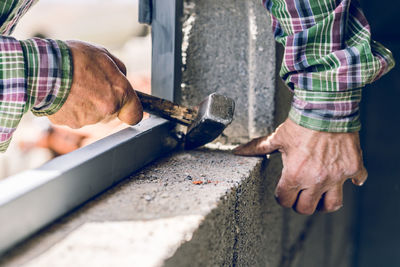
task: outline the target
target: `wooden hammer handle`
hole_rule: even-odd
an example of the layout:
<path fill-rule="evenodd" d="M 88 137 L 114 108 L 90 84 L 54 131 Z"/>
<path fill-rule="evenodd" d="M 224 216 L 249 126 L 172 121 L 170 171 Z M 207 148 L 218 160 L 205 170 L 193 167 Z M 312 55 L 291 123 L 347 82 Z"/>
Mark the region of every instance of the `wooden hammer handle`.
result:
<path fill-rule="evenodd" d="M 150 95 L 137 91 L 136 92 L 141 102 L 144 111 L 149 113 L 187 126 L 191 124 L 197 115 L 197 111 L 174 103 L 170 101 L 163 99 Z"/>

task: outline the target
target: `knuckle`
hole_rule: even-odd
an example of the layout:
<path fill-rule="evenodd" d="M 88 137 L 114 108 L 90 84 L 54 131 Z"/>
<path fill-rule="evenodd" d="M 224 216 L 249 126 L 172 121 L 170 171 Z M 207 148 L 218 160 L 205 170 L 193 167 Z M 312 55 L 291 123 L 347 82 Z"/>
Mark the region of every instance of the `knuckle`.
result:
<path fill-rule="evenodd" d="M 364 167 L 362 163 L 360 162 L 354 162 L 354 163 L 347 167 L 346 174 L 350 176 L 355 175 L 361 172 L 362 170 L 363 172 Z"/>
<path fill-rule="evenodd" d="M 289 184 L 284 181 L 280 182 L 276 188 L 275 193 L 275 198 L 279 205 L 280 205 L 286 208 L 291 208 L 293 205 L 298 194 L 299 189 L 299 185 L 293 185 Z"/>
<path fill-rule="evenodd" d="M 286 191 L 285 187 L 281 186 L 278 185 L 275 191 L 275 195 L 274 195 L 276 200 L 277 200 L 278 203 L 282 205 L 284 202 L 284 192 Z"/>
<path fill-rule="evenodd" d="M 318 187 L 321 187 L 329 182 L 329 176 L 325 175 L 316 175 L 318 176 L 314 176 L 313 182 L 314 180 L 314 185 Z"/>
<path fill-rule="evenodd" d="M 300 173 L 302 172 L 297 168 L 288 167 L 285 176 L 285 184 L 292 187 L 292 186 L 296 186 L 300 183 L 301 177 Z"/>
<path fill-rule="evenodd" d="M 277 195 L 276 194 L 275 198 L 278 204 L 285 208 L 290 208 L 292 207 L 292 203 L 290 202 L 286 199 L 281 196 Z"/>
<path fill-rule="evenodd" d="M 78 129 L 84 126 L 77 122 L 70 122 L 66 124 L 67 126 L 73 129 Z"/>
<path fill-rule="evenodd" d="M 270 146 L 277 147 L 278 147 L 282 144 L 281 143 L 278 139 L 276 133 L 273 133 L 272 135 L 267 138 L 264 142 L 264 144 L 266 144 Z"/>
<path fill-rule="evenodd" d="M 116 101 L 115 97 L 111 96 L 108 98 L 106 98 L 102 99 L 100 103 L 98 108 L 102 116 L 106 116 L 115 114 L 118 111 L 119 107 L 118 101 Z"/>
<path fill-rule="evenodd" d="M 277 193 L 281 193 L 291 191 L 295 191 L 300 189 L 301 185 L 296 178 L 292 179 L 288 178 L 281 180 L 277 187 Z"/>
<path fill-rule="evenodd" d="M 325 168 L 323 168 L 319 170 L 314 174 L 316 174 L 315 177 L 317 177 L 324 181 L 326 181 L 328 178 L 329 177 L 329 173 L 327 169 Z"/>
<path fill-rule="evenodd" d="M 112 90 L 116 95 L 118 98 L 122 99 L 126 99 L 129 95 L 129 91 L 133 90 L 128 80 L 123 76 L 119 74 L 117 74 L 115 78 L 115 79 Z"/>
<path fill-rule="evenodd" d="M 329 171 L 328 169 L 324 168 L 319 170 L 311 172 L 312 173 L 308 176 L 312 179 L 313 187 L 314 185 L 316 189 L 319 189 L 328 185 L 329 184 L 330 184 L 336 180 L 336 176 L 337 178 L 341 177 L 334 171 Z"/>

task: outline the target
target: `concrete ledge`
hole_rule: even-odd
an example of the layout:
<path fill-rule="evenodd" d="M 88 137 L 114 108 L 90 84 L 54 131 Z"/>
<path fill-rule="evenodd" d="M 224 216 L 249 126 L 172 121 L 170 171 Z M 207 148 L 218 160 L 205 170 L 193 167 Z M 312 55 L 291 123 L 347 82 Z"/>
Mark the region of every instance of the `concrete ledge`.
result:
<path fill-rule="evenodd" d="M 309 266 L 350 266 L 351 246 L 349 233 L 352 226 L 348 216 L 352 210 L 349 204 L 345 210 L 334 215 L 307 217 L 299 216 L 290 211 L 284 211 L 276 203 L 273 196 L 273 191 L 281 169 L 279 156 L 275 156 L 269 160 L 233 156 L 228 152 L 212 150 L 199 150 L 189 152 L 181 151 L 162 159 L 143 170 L 49 227 L 12 251 L 1 260 L 1 266 L 121 266 Z"/>
<path fill-rule="evenodd" d="M 192 151 L 191 153 L 180 152 L 163 159 L 125 181 L 53 225 L 11 252 L 0 262 L 7 266 L 26 263 L 30 266 L 88 266 L 100 264 L 102 266 L 132 266 L 133 262 L 140 266 L 157 266 L 172 255 L 182 242 L 188 240 L 208 214 L 227 200 L 223 198 L 229 196 L 232 188 L 237 187 L 248 177 L 251 170 L 260 163 L 260 159 L 236 157 L 228 153 L 219 151 Z M 145 250 L 153 257 L 143 257 Z"/>

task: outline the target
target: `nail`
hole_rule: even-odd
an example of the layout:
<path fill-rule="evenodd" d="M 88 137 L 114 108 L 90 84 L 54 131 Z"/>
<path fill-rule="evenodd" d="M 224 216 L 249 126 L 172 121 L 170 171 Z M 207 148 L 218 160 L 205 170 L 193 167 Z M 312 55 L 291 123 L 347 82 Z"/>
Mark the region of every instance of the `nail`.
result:
<path fill-rule="evenodd" d="M 332 212 L 336 212 L 337 211 L 343 207 L 343 205 L 338 205 L 340 206 L 335 207 Z"/>
<path fill-rule="evenodd" d="M 358 186 L 363 186 L 364 185 L 364 181 L 362 182 L 358 182 L 357 180 L 353 179 L 352 180 L 353 184 L 356 184 Z"/>

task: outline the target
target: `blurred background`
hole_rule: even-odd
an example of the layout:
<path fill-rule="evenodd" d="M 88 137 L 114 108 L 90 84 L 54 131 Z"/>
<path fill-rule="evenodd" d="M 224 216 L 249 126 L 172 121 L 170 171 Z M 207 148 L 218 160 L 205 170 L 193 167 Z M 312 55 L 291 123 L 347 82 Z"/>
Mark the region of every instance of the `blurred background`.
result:
<path fill-rule="evenodd" d="M 128 72 L 128 78 L 135 89 L 150 93 L 151 59 L 151 41 L 149 27 L 138 23 L 138 0 L 70 0 L 66 1 L 60 0 L 41 0 L 33 6 L 18 24 L 12 36 L 20 40 L 36 37 L 64 40 L 76 39 L 102 45 L 119 58 L 126 64 Z M 66 127 L 52 126 L 46 117 L 36 117 L 28 112 L 23 118 L 13 138 L 11 145 L 5 154 L 0 154 L 0 179 L 4 178 L 24 170 L 37 167 L 56 156 L 64 154 L 91 143 L 126 127 L 127 126 L 117 120 L 112 121 L 106 124 L 102 123 L 84 127 L 78 130 L 72 130 Z"/>
<path fill-rule="evenodd" d="M 363 128 L 360 134 L 364 153 L 364 159 L 369 175 L 368 182 L 360 189 L 360 196 L 358 214 L 354 214 L 358 220 L 357 231 L 357 245 L 356 266 L 362 267 L 385 266 L 389 267 L 400 266 L 400 142 L 399 138 L 400 126 L 400 113 L 399 109 L 400 89 L 400 71 L 398 66 L 400 58 L 400 18 L 398 14 L 400 7 L 400 2 L 385 0 L 361 0 L 361 4 L 371 26 L 372 38 L 382 43 L 392 51 L 398 65 L 388 74 L 376 82 L 366 87 L 363 91 L 363 99 L 361 107 L 361 115 Z"/>

